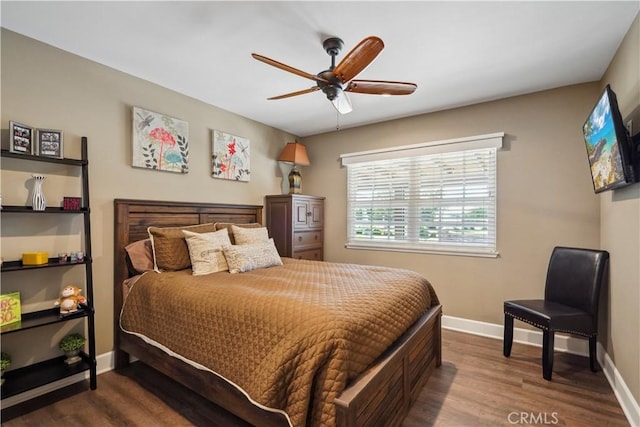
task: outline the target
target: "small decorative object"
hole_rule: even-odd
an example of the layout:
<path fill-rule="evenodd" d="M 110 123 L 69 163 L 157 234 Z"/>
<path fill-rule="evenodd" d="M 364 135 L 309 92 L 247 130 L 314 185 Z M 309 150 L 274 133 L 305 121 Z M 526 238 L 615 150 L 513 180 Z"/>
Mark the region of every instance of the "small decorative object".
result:
<path fill-rule="evenodd" d="M 48 252 L 41 251 L 39 252 L 30 252 L 22 254 L 22 265 L 42 265 L 48 263 Z"/>
<path fill-rule="evenodd" d="M 175 118 L 139 108 L 134 106 L 133 111 L 133 166 L 138 167 L 187 174 L 188 170 L 188 155 L 189 151 L 188 140 L 188 122 Z"/>
<path fill-rule="evenodd" d="M 32 127 L 14 122 L 10 120 L 10 151 L 15 153 L 28 154 L 34 154 L 34 146 L 33 141 L 34 131 Z"/>
<path fill-rule="evenodd" d="M 86 298 L 80 294 L 82 290 L 74 285 L 66 285 L 63 289 L 59 298 L 56 300 L 55 305 L 60 307 L 60 315 L 63 316 L 71 314 L 78 312 L 80 304 L 86 304 Z"/>
<path fill-rule="evenodd" d="M 4 376 L 4 372 L 11 364 L 11 357 L 8 353 L 4 352 L 1 352 L 0 357 L 1 357 L 0 362 L 0 376 Z M 3 377 L 0 381 L 0 385 L 4 383 L 4 379 Z"/>
<path fill-rule="evenodd" d="M 44 211 L 46 207 L 46 199 L 42 189 L 42 185 L 46 177 L 43 175 L 36 174 L 32 174 L 34 182 L 33 192 L 32 197 L 32 209 L 36 211 Z"/>
<path fill-rule="evenodd" d="M 37 155 L 42 156 L 59 158 L 63 158 L 63 132 L 59 130 L 41 129 L 37 129 Z"/>
<path fill-rule="evenodd" d="M 81 361 L 81 357 L 79 355 L 81 349 L 83 349 L 86 341 L 85 337 L 78 333 L 73 333 L 66 336 L 60 341 L 59 345 L 59 349 L 64 352 L 66 357 L 65 362 L 66 364 L 70 365 Z"/>
<path fill-rule="evenodd" d="M 70 255 L 70 262 L 72 263 L 76 263 L 78 261 L 77 254 L 76 252 L 71 252 Z"/>
<path fill-rule="evenodd" d="M 81 198 L 79 197 L 64 197 L 63 200 L 63 209 L 66 210 L 80 210 Z"/>
<path fill-rule="evenodd" d="M 221 131 L 213 130 L 212 155 L 212 177 L 217 178 L 247 182 L 250 180 L 250 140 L 242 137 L 236 136 Z"/>
<path fill-rule="evenodd" d="M 301 175 L 296 166 L 297 165 L 310 165 L 310 164 L 305 145 L 297 142 L 293 142 L 287 143 L 278 160 L 282 162 L 289 163 L 293 165 L 288 177 L 289 183 L 289 194 L 299 194 L 302 192 L 301 185 Z"/>
<path fill-rule="evenodd" d="M 21 321 L 21 308 L 20 293 L 18 292 L 11 293 L 0 295 L 0 308 L 1 322 L 0 326 L 10 325 Z"/>
<path fill-rule="evenodd" d="M 84 256 L 83 252 L 77 252 L 76 254 L 77 262 L 83 262 L 84 260 Z"/>
<path fill-rule="evenodd" d="M 63 252 L 62 252 L 58 254 L 58 263 L 62 264 L 66 264 L 67 262 L 67 253 Z"/>

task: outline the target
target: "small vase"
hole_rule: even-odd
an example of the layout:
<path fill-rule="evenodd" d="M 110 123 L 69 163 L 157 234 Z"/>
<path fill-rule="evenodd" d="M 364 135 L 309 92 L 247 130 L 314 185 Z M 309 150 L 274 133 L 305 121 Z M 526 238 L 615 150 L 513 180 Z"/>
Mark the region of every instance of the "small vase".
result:
<path fill-rule="evenodd" d="M 79 356 L 80 351 L 79 349 L 75 350 L 64 352 L 66 357 L 65 362 L 67 365 L 71 365 L 79 362 L 83 359 Z"/>
<path fill-rule="evenodd" d="M 42 175 L 33 174 L 34 185 L 32 199 L 32 209 L 36 211 L 44 211 L 46 207 L 46 199 L 42 189 L 42 185 L 46 177 Z"/>

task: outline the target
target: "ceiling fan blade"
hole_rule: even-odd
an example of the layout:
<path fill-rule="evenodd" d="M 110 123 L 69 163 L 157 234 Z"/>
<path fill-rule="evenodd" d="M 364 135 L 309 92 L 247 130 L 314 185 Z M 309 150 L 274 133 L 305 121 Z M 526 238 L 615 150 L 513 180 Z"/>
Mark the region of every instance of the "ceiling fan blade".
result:
<path fill-rule="evenodd" d="M 364 39 L 349 52 L 333 70 L 334 75 L 344 83 L 354 78 L 359 73 L 365 69 L 377 56 L 385 46 L 383 42 L 379 37 L 371 36 Z"/>
<path fill-rule="evenodd" d="M 273 97 L 268 98 L 268 100 L 275 100 L 282 99 L 295 96 L 313 92 L 321 89 L 319 88 L 321 87 L 315 86 L 308 89 L 306 89 Z"/>
<path fill-rule="evenodd" d="M 267 57 L 252 52 L 252 57 L 257 60 L 263 62 L 267 64 L 283 70 L 311 80 L 323 82 L 328 84 L 328 81 L 315 75 L 308 73 L 287 65 Z"/>
<path fill-rule="evenodd" d="M 342 90 L 339 90 L 336 95 L 331 101 L 333 105 L 340 114 L 349 114 L 352 110 L 352 105 L 350 100 L 346 93 Z"/>
<path fill-rule="evenodd" d="M 406 95 L 411 94 L 416 90 L 417 86 L 415 83 L 387 81 L 367 80 L 352 80 L 344 90 L 350 92 L 367 94 L 390 95 Z"/>

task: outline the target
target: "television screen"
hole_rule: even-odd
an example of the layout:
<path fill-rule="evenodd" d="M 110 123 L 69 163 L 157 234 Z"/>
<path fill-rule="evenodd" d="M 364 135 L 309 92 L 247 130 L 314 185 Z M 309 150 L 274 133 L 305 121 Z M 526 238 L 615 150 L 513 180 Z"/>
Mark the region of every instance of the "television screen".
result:
<path fill-rule="evenodd" d="M 628 143 L 615 95 L 608 85 L 583 126 L 583 133 L 589 160 L 594 188 L 596 193 L 620 187 L 632 183 L 633 179 L 630 175 L 626 150 L 628 150 Z"/>

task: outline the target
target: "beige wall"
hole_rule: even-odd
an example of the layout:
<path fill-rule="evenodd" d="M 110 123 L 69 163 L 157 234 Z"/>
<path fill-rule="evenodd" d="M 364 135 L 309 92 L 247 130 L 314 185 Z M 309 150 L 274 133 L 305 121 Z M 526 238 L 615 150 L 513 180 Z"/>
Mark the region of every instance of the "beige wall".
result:
<path fill-rule="evenodd" d="M 304 169 L 304 186 L 306 193 L 326 196 L 326 216 L 327 220 L 325 260 L 386 265 L 412 269 L 424 274 L 433 284 L 441 300 L 446 315 L 499 324 L 503 322 L 503 300 L 517 298 L 538 298 L 542 296 L 547 265 L 552 248 L 557 245 L 599 247 L 599 201 L 592 189 L 581 127 L 600 88 L 596 83 L 568 87 L 471 106 L 306 138 L 312 165 Z M 504 148 L 498 152 L 498 258 L 485 258 L 345 249 L 346 225 L 346 170 L 339 163 L 339 154 L 392 146 L 485 134 L 505 131 Z M 414 96 L 429 96 L 419 91 Z M 357 98 L 354 94 L 353 101 L 357 109 Z"/>
<path fill-rule="evenodd" d="M 607 296 L 609 303 L 604 315 L 607 319 L 605 348 L 638 403 L 640 402 L 640 204 L 640 183 L 619 190 L 600 194 L 601 228 L 601 247 L 611 253 L 610 282 Z M 634 133 L 640 133 L 640 15 L 638 15 L 611 63 L 601 82 L 602 87 L 609 83 L 616 93 L 622 116 L 626 117 L 634 113 Z"/>
<path fill-rule="evenodd" d="M 38 127 L 60 129 L 65 132 L 65 155 L 78 154 L 80 136 L 88 136 L 89 144 L 92 238 L 94 262 L 94 297 L 96 309 L 97 351 L 104 354 L 113 348 L 113 305 L 113 199 L 120 198 L 262 204 L 264 194 L 280 194 L 281 175 L 275 160 L 285 143 L 292 140 L 294 136 L 198 101 L 3 29 L 1 35 L 2 118 L 3 140 L 7 137 L 8 121 L 12 120 Z M 138 106 L 189 121 L 190 171 L 185 175 L 133 168 L 131 162 L 132 106 Z M 2 215 L 2 256 L 7 260 L 18 259 L 22 251 L 42 248 L 53 253 L 62 250 L 79 250 L 80 241 L 72 234 L 82 226 L 76 220 L 62 227 L 48 216 L 24 228 L 21 220 Z M 249 184 L 215 179 L 210 176 L 211 135 L 213 128 L 250 138 L 252 175 Z M 17 160 L 3 159 L 1 194 L 6 205 L 27 203 L 31 165 Z M 27 273 L 21 272 L 2 276 L 2 292 L 22 289 L 27 305 L 42 298 L 55 300 L 59 289 L 55 284 L 49 292 L 34 292 L 27 282 Z M 73 177 L 54 175 L 55 166 L 45 165 L 45 172 L 49 177 L 44 186 L 50 204 L 56 204 L 72 191 L 61 189 L 60 183 L 68 183 L 73 187 Z M 3 338 L 2 347 L 12 351 L 17 363 L 29 357 L 30 349 L 11 341 L 27 336 L 29 348 L 36 341 L 31 334 L 12 334 Z M 74 282 L 79 274 L 63 269 L 47 269 L 43 279 L 50 277 L 55 281 Z M 46 328 L 41 332 L 41 340 L 55 346 L 60 335 Z M 23 236 L 33 229 L 40 238 L 35 242 Z"/>

